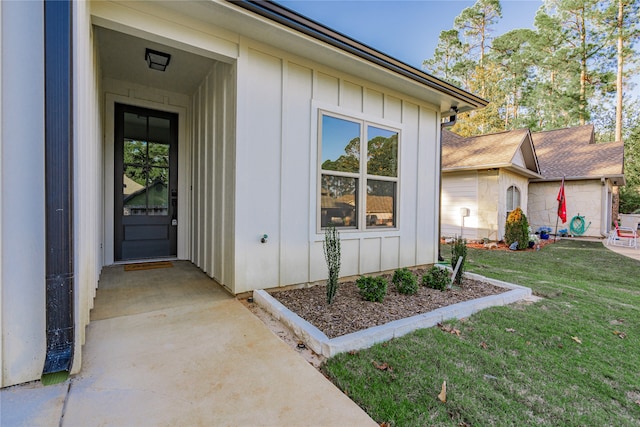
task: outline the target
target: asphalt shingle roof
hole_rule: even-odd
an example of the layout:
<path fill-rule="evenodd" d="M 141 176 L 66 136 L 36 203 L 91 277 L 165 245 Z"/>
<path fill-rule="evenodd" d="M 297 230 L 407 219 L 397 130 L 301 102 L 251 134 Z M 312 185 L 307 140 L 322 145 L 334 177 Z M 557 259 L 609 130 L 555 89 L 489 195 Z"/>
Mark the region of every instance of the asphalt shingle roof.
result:
<path fill-rule="evenodd" d="M 593 124 L 569 128 L 532 133 L 531 137 L 543 179 L 548 180 L 567 178 L 597 178 L 623 175 L 624 153 L 623 142 L 595 143 Z M 516 151 L 528 133 L 527 128 L 473 137 L 463 137 L 443 128 L 442 135 L 442 170 L 465 168 L 481 168 L 503 166 L 511 162 Z"/>
<path fill-rule="evenodd" d="M 445 169 L 505 166 L 511 162 L 516 152 L 530 131 L 523 129 L 502 132 L 479 136 L 465 138 L 443 128 L 442 135 L 442 168 Z"/>
<path fill-rule="evenodd" d="M 546 179 L 560 179 L 564 176 L 568 178 L 598 178 L 606 176 L 619 175 L 623 174 L 624 147 L 622 142 L 600 143 L 596 144 L 594 140 L 594 125 L 584 125 L 576 127 L 533 133 L 532 136 L 542 175 Z"/>

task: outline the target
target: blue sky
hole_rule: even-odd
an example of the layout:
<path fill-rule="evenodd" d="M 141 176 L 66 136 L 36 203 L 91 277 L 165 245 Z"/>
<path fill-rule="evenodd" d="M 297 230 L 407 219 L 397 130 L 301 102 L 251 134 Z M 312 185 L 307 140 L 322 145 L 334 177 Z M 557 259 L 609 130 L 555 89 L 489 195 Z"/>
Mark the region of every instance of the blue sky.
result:
<path fill-rule="evenodd" d="M 476 1 L 458 0 L 416 0 L 412 1 L 398 0 L 303 0 L 281 1 L 275 0 L 280 4 L 389 55 L 419 69 L 422 69 L 422 62 L 433 54 L 440 32 L 453 28 L 454 19 L 464 9 L 473 5 Z M 536 12 L 542 4 L 542 0 L 501 0 L 503 17 L 496 26 L 493 36 L 498 36 L 516 28 L 533 28 L 533 23 Z"/>

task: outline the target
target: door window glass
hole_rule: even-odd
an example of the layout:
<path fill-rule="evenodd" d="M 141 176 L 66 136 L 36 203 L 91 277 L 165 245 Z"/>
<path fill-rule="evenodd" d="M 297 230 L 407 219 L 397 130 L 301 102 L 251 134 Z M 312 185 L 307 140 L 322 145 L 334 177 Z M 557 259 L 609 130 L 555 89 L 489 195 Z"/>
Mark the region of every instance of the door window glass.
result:
<path fill-rule="evenodd" d="M 123 215 L 168 215 L 169 211 L 169 191 L 168 193 L 170 154 L 170 121 L 167 119 L 152 117 L 125 112 L 124 117 L 123 171 Z"/>

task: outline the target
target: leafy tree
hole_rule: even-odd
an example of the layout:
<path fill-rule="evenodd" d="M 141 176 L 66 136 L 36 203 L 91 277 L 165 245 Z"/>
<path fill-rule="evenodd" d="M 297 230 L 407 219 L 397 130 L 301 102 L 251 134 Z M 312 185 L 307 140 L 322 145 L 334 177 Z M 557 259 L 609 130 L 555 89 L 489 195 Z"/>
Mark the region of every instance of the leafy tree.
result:
<path fill-rule="evenodd" d="M 547 0 L 544 7 L 548 12 L 554 15 L 562 28 L 563 43 L 569 48 L 567 60 L 577 62 L 579 70 L 579 91 L 578 104 L 579 124 L 583 126 L 589 118 L 588 98 L 596 88 L 606 87 L 612 76 L 607 70 L 607 62 L 611 56 L 612 46 L 608 41 L 615 28 L 606 25 L 606 14 L 598 0 Z"/>
<path fill-rule="evenodd" d="M 168 182 L 169 146 L 165 144 L 134 140 L 127 140 L 124 145 L 124 151 L 123 155 L 125 174 L 134 181 L 143 186 L 148 186 L 155 182 Z"/>
<path fill-rule="evenodd" d="M 638 17 L 640 13 L 640 4 L 635 0 L 618 0 L 611 1 L 608 11 L 609 17 L 615 16 L 615 30 L 614 34 L 616 45 L 616 117 L 615 140 L 618 141 L 622 140 L 623 114 L 625 78 L 629 76 L 629 70 L 625 70 L 625 65 L 631 65 L 636 59 L 635 51 L 632 47 L 640 38 L 640 29 L 638 26 Z"/>
<path fill-rule="evenodd" d="M 530 42 L 529 52 L 530 60 L 534 65 L 532 75 L 522 101 L 523 111 L 523 123 L 533 131 L 566 127 L 578 123 L 579 110 L 578 103 L 579 94 L 577 89 L 579 85 L 577 77 L 579 73 L 577 64 L 569 59 L 572 51 L 564 43 L 564 38 L 561 24 L 557 17 L 549 15 L 544 9 L 540 9 L 536 15 L 535 20 L 536 31 Z"/>
<path fill-rule="evenodd" d="M 477 62 L 480 67 L 485 66 L 485 56 L 488 50 L 491 38 L 492 26 L 496 24 L 502 16 L 502 10 L 499 0 L 477 0 L 473 6 L 465 9 L 454 19 L 454 28 L 461 31 L 467 42 L 466 44 L 469 54 L 473 57 L 477 58 Z M 486 88 L 484 82 L 481 80 L 480 89 L 480 94 L 482 97 L 486 96 Z"/>
<path fill-rule="evenodd" d="M 526 85 L 532 74 L 533 63 L 530 42 L 535 36 L 535 31 L 528 29 L 516 29 L 494 39 L 490 55 L 490 61 L 500 72 L 501 79 L 497 84 L 500 88 L 500 92 L 504 94 L 503 104 L 504 128 L 509 129 L 517 127 L 520 107 Z"/>
<path fill-rule="evenodd" d="M 459 115 L 458 124 L 451 130 L 464 136 L 475 135 L 526 126 L 533 131 L 563 128 L 594 121 L 597 141 L 623 140 L 625 144 L 625 171 L 627 186 L 621 190 L 621 206 L 627 211 L 637 205 L 640 164 L 639 100 L 628 99 L 632 75 L 636 73 L 640 56 L 637 52 L 640 38 L 640 0 L 545 0 L 535 17 L 535 30 L 518 29 L 491 40 L 491 29 L 501 17 L 500 0 L 477 0 L 473 6 L 463 10 L 455 20 L 452 29 L 442 32 L 434 56 L 423 64 L 426 69 L 490 101 L 486 108 Z"/>
<path fill-rule="evenodd" d="M 457 123 L 451 130 L 463 136 L 470 136 L 495 132 L 504 130 L 504 123 L 502 118 L 500 109 L 503 104 L 505 95 L 501 87 L 502 74 L 501 70 L 491 63 L 484 67 L 476 67 L 475 73 L 483 76 L 474 78 L 472 82 L 471 90 L 478 89 L 480 84 L 484 84 L 489 90 L 487 91 L 489 103 L 485 108 L 467 113 L 461 114 Z"/>
<path fill-rule="evenodd" d="M 360 137 L 353 138 L 346 146 L 344 154 L 334 161 L 327 159 L 322 164 L 322 169 L 327 170 L 347 172 L 359 172 L 360 152 Z"/>
<path fill-rule="evenodd" d="M 378 136 L 368 141 L 368 149 L 367 153 L 368 157 L 367 166 L 367 170 L 368 174 L 381 176 L 396 177 L 398 164 L 398 135 L 394 134 L 391 138 L 386 138 L 382 136 Z"/>
<path fill-rule="evenodd" d="M 462 43 L 459 37 L 459 31 L 455 29 L 442 31 L 439 36 L 439 40 L 433 56 L 429 59 L 423 62 L 423 67 L 429 72 L 459 87 L 466 88 L 469 86 L 470 75 L 475 66 L 475 62 L 469 59 L 466 55 L 469 47 Z"/>
<path fill-rule="evenodd" d="M 622 187 L 620 193 L 620 212 L 627 213 L 635 212 L 640 210 L 640 106 L 637 101 L 626 110 L 634 112 L 630 118 L 629 116 L 629 121 L 634 123 L 624 127 L 631 130 L 627 134 L 623 136 L 625 149 L 625 168 L 624 170 L 626 182 L 626 186 Z"/>

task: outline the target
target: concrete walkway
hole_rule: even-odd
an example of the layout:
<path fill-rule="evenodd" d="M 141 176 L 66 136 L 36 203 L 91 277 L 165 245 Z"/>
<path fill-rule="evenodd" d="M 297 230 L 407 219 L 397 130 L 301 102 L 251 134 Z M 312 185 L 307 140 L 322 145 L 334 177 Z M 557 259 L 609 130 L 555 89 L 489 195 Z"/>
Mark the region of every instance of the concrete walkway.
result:
<path fill-rule="evenodd" d="M 640 261 L 640 249 L 635 249 L 631 247 L 627 247 L 610 245 L 606 245 L 606 238 L 603 242 L 605 247 L 615 252 L 620 254 Z"/>
<path fill-rule="evenodd" d="M 174 268 L 123 273 L 121 266 L 104 270 L 84 348 L 82 372 L 65 383 L 47 387 L 34 383 L 0 390 L 0 426 L 228 426 L 373 426 L 378 425 L 321 374 L 285 344 L 241 304 L 189 263 L 177 262 Z"/>

